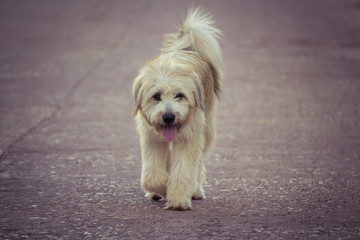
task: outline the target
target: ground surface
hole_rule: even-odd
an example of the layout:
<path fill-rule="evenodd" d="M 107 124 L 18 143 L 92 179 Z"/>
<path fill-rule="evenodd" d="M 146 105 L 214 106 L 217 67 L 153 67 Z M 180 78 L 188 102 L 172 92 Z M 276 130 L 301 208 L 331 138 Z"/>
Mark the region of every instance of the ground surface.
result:
<path fill-rule="evenodd" d="M 207 159 L 208 179 L 205 187 L 208 198 L 202 201 L 193 201 L 194 210 L 183 212 L 162 210 L 164 202 L 151 202 L 146 200 L 140 186 L 140 150 L 132 119 L 133 101 L 131 94 L 132 81 L 141 65 L 158 51 L 163 34 L 174 31 L 173 25 L 179 24 L 182 10 L 190 5 L 191 1 L 0 1 L 0 239 L 197 239 L 360 239 L 360 1 L 299 1 L 293 0 L 197 1 L 213 13 L 218 25 L 224 32 L 223 48 L 226 67 L 226 76 L 217 115 L 218 142 L 214 152 Z"/>

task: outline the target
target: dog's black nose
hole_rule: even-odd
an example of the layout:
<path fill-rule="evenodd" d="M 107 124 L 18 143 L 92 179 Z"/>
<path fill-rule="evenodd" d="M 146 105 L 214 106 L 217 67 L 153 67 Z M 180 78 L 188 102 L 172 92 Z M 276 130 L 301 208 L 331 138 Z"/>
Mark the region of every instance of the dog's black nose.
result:
<path fill-rule="evenodd" d="M 166 113 L 162 116 L 164 123 L 168 124 L 172 124 L 175 120 L 175 115 L 172 113 Z"/>

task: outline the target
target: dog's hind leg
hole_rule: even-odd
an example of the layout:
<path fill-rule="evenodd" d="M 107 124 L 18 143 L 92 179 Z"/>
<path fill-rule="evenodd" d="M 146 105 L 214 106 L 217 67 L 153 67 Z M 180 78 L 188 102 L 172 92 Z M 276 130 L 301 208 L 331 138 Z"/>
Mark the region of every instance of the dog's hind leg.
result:
<path fill-rule="evenodd" d="M 193 199 L 198 200 L 207 198 L 204 191 L 203 186 L 205 180 L 206 172 L 205 166 L 203 161 L 201 159 L 201 161 L 198 166 L 198 170 L 197 183 L 196 191 L 193 193 L 192 198 Z"/>

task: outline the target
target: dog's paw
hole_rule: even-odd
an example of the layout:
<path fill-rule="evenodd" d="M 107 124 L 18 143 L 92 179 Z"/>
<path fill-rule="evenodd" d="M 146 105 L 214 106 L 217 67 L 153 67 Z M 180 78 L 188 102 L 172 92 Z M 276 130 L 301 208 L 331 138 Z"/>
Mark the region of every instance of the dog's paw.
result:
<path fill-rule="evenodd" d="M 160 196 L 155 194 L 152 196 L 152 200 L 157 201 L 161 200 L 163 198 Z"/>
<path fill-rule="evenodd" d="M 154 193 L 152 193 L 146 192 L 145 197 L 149 199 L 150 200 L 158 201 L 161 200 L 162 197 Z"/>
<path fill-rule="evenodd" d="M 175 210 L 179 211 L 188 210 L 192 209 L 191 200 L 190 198 L 182 198 L 181 200 L 169 201 L 166 204 L 164 209 L 169 210 Z"/>
<path fill-rule="evenodd" d="M 199 192 L 195 192 L 192 197 L 192 199 L 197 200 L 199 200 L 206 199 L 206 195 L 205 195 L 204 191 L 197 191 Z"/>

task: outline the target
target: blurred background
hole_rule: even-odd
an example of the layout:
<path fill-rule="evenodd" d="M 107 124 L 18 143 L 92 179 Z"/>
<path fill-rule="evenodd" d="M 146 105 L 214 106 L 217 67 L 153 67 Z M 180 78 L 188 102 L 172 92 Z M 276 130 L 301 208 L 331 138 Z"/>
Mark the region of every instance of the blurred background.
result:
<path fill-rule="evenodd" d="M 132 82 L 141 66 L 158 52 L 164 34 L 174 32 L 192 1 L 118 1 L 104 0 L 50 1 L 40 0 L 18 1 L 2 0 L 0 6 L 0 238 L 9 239 L 129 238 L 166 239 L 202 238 L 223 239 L 283 239 L 305 238 L 335 239 L 339 238 L 356 239 L 360 237 L 360 156 L 360 0 L 335 1 L 256 0 L 194 1 L 196 5 L 212 13 L 217 27 L 223 31 L 222 44 L 225 64 L 225 80 L 218 107 L 217 122 L 218 140 L 214 151 L 206 157 L 208 179 L 205 188 L 208 198 L 203 201 L 193 201 L 194 210 L 180 213 L 162 210 L 164 202 L 150 202 L 145 199 L 139 183 L 141 165 L 139 144 L 132 116 L 133 109 Z"/>

